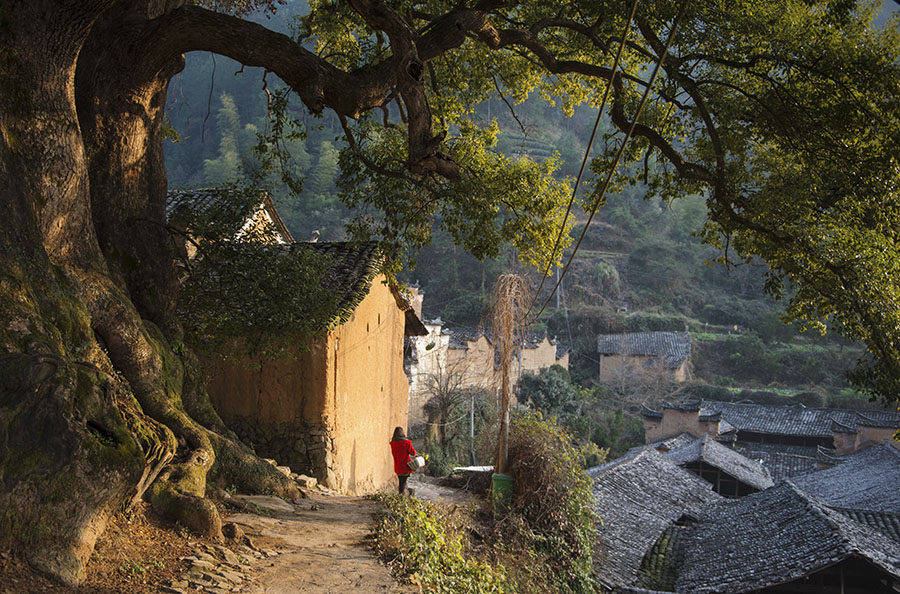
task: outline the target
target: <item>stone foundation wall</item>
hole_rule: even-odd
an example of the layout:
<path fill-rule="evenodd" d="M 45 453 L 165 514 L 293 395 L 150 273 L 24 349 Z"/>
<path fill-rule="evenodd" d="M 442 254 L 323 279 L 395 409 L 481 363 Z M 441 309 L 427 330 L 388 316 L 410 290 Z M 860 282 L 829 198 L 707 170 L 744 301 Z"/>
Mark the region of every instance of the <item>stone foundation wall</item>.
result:
<path fill-rule="evenodd" d="M 243 442 L 252 447 L 259 456 L 276 460 L 279 465 L 289 466 L 293 472 L 313 477 L 326 486 L 335 489 L 334 454 L 334 439 L 330 428 L 323 424 L 291 423 L 265 424 L 247 417 L 229 420 L 229 426 L 240 438 Z"/>

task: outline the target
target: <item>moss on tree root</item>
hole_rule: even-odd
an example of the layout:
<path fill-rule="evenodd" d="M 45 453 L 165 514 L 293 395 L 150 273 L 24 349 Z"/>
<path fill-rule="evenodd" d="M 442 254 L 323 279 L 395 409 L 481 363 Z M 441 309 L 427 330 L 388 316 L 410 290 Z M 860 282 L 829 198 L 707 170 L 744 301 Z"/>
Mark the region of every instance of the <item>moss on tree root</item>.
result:
<path fill-rule="evenodd" d="M 114 383 L 108 375 L 88 364 L 70 363 L 58 356 L 27 354 L 10 354 L 0 357 L 0 468 L 0 510 L 0 546 L 22 550 L 34 566 L 69 584 L 78 583 L 82 578 L 95 541 L 110 514 L 126 499 L 141 475 L 146 463 L 141 443 L 133 435 L 119 410 L 120 403 Z"/>

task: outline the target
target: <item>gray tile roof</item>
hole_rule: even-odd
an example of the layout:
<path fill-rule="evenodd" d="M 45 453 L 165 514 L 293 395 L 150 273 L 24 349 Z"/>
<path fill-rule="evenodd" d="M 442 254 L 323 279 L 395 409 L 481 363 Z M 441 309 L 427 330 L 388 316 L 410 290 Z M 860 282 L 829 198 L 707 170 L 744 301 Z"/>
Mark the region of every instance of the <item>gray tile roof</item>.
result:
<path fill-rule="evenodd" d="M 866 427 L 887 428 L 900 429 L 900 422 L 898 422 L 899 413 L 888 411 L 857 411 L 855 417 L 856 425 Z"/>
<path fill-rule="evenodd" d="M 746 431 L 769 434 L 820 437 L 832 437 L 834 422 L 854 433 L 858 426 L 888 427 L 900 429 L 900 413 L 891 411 L 869 411 L 863 412 L 842 409 L 808 408 L 801 405 L 784 406 L 712 401 L 689 401 L 681 404 L 663 403 L 663 408 L 670 408 L 682 410 L 699 410 L 700 417 L 713 419 L 719 415 L 723 423 L 727 423 L 739 431 Z M 644 416 L 660 415 L 658 411 L 647 408 L 641 410 Z"/>
<path fill-rule="evenodd" d="M 852 556 L 862 557 L 892 575 L 900 577 L 900 543 L 862 523 L 845 513 L 828 508 L 825 504 L 787 481 L 775 487 L 743 498 L 723 501 L 709 507 L 700 515 L 698 525 L 683 529 L 678 543 L 679 551 L 674 557 L 680 561 L 673 591 L 700 594 L 715 592 L 725 594 L 752 591 L 783 583 L 809 575 Z M 644 577 L 651 577 L 646 570 L 651 567 L 649 558 L 644 564 Z"/>
<path fill-rule="evenodd" d="M 799 446 L 785 446 L 777 444 L 766 444 L 754 443 L 752 444 L 736 444 L 734 449 L 745 457 L 755 460 L 759 460 L 769 472 L 774 481 L 809 473 L 817 470 L 817 463 L 816 448 L 806 448 Z"/>
<path fill-rule="evenodd" d="M 843 411 L 823 409 L 812 409 L 801 406 L 784 406 L 728 403 L 724 402 L 704 402 L 703 413 L 710 414 L 717 412 L 739 431 L 748 431 L 773 434 L 786 435 L 821 436 L 832 437 L 831 424 L 833 419 L 849 419 L 850 411 Z"/>
<path fill-rule="evenodd" d="M 686 332 L 646 332 L 644 333 L 630 333 L 599 335 L 597 341 L 597 352 L 602 355 L 649 356 L 663 358 L 668 368 L 677 368 L 691 356 L 691 335 Z"/>
<path fill-rule="evenodd" d="M 272 200 L 266 192 L 259 192 L 259 199 L 254 203 L 249 203 L 237 191 L 227 188 L 198 188 L 189 190 L 172 190 L 167 193 L 166 208 L 166 219 L 173 219 L 173 214 L 182 208 L 186 208 L 196 213 L 203 214 L 217 214 L 232 219 L 235 226 L 234 230 L 235 234 L 248 217 L 260 208 L 265 209 L 274 223 L 276 231 L 286 243 L 292 243 L 294 239 L 284 223 L 276 209 Z"/>
<path fill-rule="evenodd" d="M 321 330 L 331 329 L 349 321 L 357 307 L 369 293 L 374 280 L 381 270 L 382 258 L 381 252 L 376 242 L 320 242 L 314 243 L 302 242 L 285 245 L 283 244 L 263 246 L 264 251 L 286 257 L 303 252 L 312 252 L 324 258 L 324 274 L 321 282 L 322 286 L 330 291 L 335 298 L 334 307 L 326 327 Z M 390 289 L 399 309 L 405 314 L 405 335 L 424 335 L 428 332 L 416 315 L 411 306 L 395 287 L 391 285 Z"/>
<path fill-rule="evenodd" d="M 830 506 L 881 512 L 900 512 L 900 452 L 890 445 L 884 444 L 865 448 L 847 456 L 839 458 L 840 462 L 833 467 L 809 473 L 792 479 L 798 487 L 816 496 Z"/>
<path fill-rule="evenodd" d="M 671 451 L 693 442 L 698 438 L 686 431 L 675 436 L 656 441 L 651 444 L 656 450 L 663 452 Z"/>
<path fill-rule="evenodd" d="M 861 524 L 865 525 L 900 544 L 900 513 L 883 512 L 835 508 L 840 512 Z"/>
<path fill-rule="evenodd" d="M 666 401 L 662 401 L 662 408 L 690 412 L 699 412 L 702 407 L 702 400 L 687 400 L 680 403 L 674 403 Z"/>
<path fill-rule="evenodd" d="M 378 275 L 381 262 L 381 254 L 376 242 L 369 242 L 357 244 L 346 242 L 320 242 L 316 243 L 295 243 L 285 249 L 294 250 L 308 250 L 327 257 L 331 263 L 328 267 L 323 282 L 327 287 L 339 295 L 333 321 L 336 325 L 348 321 L 357 307 L 368 294 L 374 279 Z"/>
<path fill-rule="evenodd" d="M 607 587 L 634 585 L 642 559 L 670 524 L 685 515 L 696 515 L 707 504 L 721 500 L 720 496 L 712 491 L 710 484 L 676 465 L 650 446 L 633 449 L 624 457 L 590 470 L 594 482 L 593 489 L 594 506 L 603 521 L 598 531 L 598 555 L 595 570 L 598 579 Z"/>
<path fill-rule="evenodd" d="M 774 484 L 769 472 L 759 461 L 748 458 L 733 450 L 717 442 L 706 434 L 695 439 L 690 443 L 664 454 L 671 460 L 680 466 L 693 462 L 703 462 L 720 470 L 741 482 L 758 490 L 769 488 Z"/>

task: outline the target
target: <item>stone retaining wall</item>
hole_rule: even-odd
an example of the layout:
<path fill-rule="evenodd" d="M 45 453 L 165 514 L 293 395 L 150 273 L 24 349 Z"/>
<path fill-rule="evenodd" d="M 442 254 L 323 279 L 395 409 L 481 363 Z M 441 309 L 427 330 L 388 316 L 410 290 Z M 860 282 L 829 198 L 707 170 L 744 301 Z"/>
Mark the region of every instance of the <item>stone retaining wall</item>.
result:
<path fill-rule="evenodd" d="M 228 425 L 240 438 L 243 442 L 252 447 L 259 456 L 276 460 L 279 465 L 289 466 L 293 472 L 314 477 L 326 486 L 334 488 L 335 484 L 334 463 L 334 439 L 331 429 L 325 424 L 290 423 L 266 424 L 251 418 L 229 419 Z"/>

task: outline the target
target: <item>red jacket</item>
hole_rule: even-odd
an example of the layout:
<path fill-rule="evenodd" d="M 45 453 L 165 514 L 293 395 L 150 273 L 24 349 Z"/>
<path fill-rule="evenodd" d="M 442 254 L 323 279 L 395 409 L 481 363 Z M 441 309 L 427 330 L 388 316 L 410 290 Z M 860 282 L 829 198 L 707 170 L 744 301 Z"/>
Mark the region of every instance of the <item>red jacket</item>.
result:
<path fill-rule="evenodd" d="M 394 463 L 394 470 L 397 475 L 410 475 L 412 471 L 408 468 L 407 463 L 411 456 L 415 456 L 416 452 L 410 440 L 404 440 L 400 441 L 391 441 L 390 445 Z"/>

